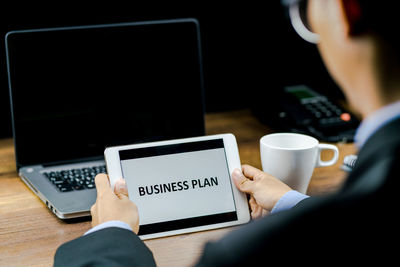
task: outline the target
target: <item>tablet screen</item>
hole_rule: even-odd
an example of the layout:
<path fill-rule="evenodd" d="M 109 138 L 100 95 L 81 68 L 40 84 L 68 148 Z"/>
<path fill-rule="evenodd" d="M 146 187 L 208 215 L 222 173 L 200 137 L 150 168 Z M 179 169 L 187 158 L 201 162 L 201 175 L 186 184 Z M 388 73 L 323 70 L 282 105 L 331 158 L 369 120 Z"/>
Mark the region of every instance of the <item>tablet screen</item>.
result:
<path fill-rule="evenodd" d="M 125 150 L 119 151 L 123 176 L 127 183 L 130 199 L 138 206 L 140 222 L 139 235 L 143 235 L 232 221 L 237 221 L 237 215 L 223 139 L 211 140 Z"/>

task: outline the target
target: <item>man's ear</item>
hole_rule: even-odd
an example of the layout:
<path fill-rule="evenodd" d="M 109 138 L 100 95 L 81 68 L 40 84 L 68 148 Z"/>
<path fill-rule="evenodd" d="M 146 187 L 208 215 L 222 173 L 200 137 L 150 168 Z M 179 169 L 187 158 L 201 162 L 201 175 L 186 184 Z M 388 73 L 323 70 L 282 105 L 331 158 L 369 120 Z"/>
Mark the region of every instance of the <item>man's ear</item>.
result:
<path fill-rule="evenodd" d="M 351 36 L 355 36 L 360 34 L 364 32 L 365 28 L 365 26 L 363 20 L 363 11 L 361 7 L 360 2 L 359 0 L 339 0 L 341 3 L 342 9 L 344 16 L 344 17 L 347 21 L 348 25 L 348 34 Z"/>

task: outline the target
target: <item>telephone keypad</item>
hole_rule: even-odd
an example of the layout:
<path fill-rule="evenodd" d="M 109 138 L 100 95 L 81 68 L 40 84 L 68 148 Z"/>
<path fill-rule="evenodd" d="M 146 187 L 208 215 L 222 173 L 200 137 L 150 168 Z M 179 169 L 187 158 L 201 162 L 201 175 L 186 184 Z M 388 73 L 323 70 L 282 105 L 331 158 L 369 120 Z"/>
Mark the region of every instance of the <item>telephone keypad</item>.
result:
<path fill-rule="evenodd" d="M 344 122 L 341 116 L 343 112 L 339 107 L 328 100 L 324 101 L 317 101 L 304 104 L 304 106 L 309 113 L 311 113 L 312 117 L 321 125 L 324 125 L 339 124 Z"/>

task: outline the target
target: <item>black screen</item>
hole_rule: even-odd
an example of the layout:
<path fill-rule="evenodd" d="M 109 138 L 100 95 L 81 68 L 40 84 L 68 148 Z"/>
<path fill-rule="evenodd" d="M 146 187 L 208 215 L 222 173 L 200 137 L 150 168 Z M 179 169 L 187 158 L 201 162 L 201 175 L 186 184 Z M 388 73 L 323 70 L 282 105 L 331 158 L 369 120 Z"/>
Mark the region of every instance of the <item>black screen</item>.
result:
<path fill-rule="evenodd" d="M 167 22 L 117 24 L 104 26 L 77 27 L 14 32 L 7 35 L 7 50 L 17 162 L 18 167 L 31 164 L 60 162 L 74 159 L 101 156 L 106 146 L 202 135 L 204 131 L 203 91 L 198 24 L 191 20 L 176 20 Z"/>

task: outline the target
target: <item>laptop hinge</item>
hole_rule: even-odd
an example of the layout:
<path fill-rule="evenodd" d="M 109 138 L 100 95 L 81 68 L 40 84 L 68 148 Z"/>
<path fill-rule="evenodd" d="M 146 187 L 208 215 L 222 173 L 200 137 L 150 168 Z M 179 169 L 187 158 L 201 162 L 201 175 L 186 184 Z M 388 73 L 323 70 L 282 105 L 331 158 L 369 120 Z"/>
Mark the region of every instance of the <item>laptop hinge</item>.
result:
<path fill-rule="evenodd" d="M 98 156 L 94 157 L 84 158 L 69 160 L 52 162 L 48 163 L 43 163 L 42 166 L 45 167 L 49 167 L 53 166 L 70 164 L 87 162 L 92 161 L 104 160 L 104 156 Z"/>

